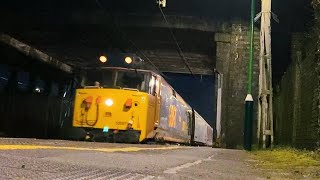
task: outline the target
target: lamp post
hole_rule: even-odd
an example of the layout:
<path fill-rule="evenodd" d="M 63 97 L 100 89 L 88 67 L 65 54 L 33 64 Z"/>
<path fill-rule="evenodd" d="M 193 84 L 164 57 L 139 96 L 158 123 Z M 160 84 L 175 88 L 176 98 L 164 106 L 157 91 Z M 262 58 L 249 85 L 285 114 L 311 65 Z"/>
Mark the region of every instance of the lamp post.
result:
<path fill-rule="evenodd" d="M 245 150 L 251 151 L 252 139 L 252 131 L 253 111 L 253 106 L 252 89 L 252 71 L 254 52 L 254 26 L 255 6 L 255 0 L 251 0 L 251 11 L 250 30 L 250 53 L 248 67 L 248 80 L 247 95 L 245 99 L 245 111 L 244 130 L 244 142 L 243 146 Z"/>

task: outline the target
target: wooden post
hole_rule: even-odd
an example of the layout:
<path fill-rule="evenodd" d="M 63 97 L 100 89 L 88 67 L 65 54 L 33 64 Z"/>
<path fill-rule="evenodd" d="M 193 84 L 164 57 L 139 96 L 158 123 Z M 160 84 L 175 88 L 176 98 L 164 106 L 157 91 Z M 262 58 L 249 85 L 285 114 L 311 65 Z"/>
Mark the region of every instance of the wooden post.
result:
<path fill-rule="evenodd" d="M 257 133 L 258 142 L 259 144 L 262 136 L 262 147 L 265 148 L 267 147 L 266 140 L 267 142 L 267 137 L 270 137 L 270 147 L 272 147 L 274 139 L 273 132 L 273 111 L 272 106 L 273 100 L 272 79 L 271 56 L 271 14 L 272 16 L 271 7 L 271 0 L 261 0 L 261 19 L 260 42 L 260 61 L 259 66 L 260 70 L 259 79 L 259 97 Z"/>

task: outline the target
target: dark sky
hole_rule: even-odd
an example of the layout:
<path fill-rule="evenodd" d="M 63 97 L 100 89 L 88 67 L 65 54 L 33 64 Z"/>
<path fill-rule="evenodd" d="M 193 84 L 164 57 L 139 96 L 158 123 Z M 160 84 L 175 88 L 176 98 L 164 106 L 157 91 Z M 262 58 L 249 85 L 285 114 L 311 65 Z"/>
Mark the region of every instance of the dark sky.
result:
<path fill-rule="evenodd" d="M 215 100 L 214 76 L 202 76 L 198 75 L 192 76 L 184 74 L 165 73 L 166 79 L 173 87 L 183 98 L 189 105 L 193 108 L 211 125 L 215 124 L 216 118 L 214 110 L 215 106 L 214 104 Z"/>

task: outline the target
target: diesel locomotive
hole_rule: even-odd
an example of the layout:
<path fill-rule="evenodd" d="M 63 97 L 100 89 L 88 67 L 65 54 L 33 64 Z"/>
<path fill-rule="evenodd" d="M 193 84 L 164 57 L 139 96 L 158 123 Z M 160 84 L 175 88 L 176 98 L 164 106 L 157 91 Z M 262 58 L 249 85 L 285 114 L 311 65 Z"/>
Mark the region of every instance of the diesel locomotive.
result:
<path fill-rule="evenodd" d="M 135 69 L 119 67 L 101 67 L 99 68 L 90 68 L 86 69 L 86 73 L 82 78 L 81 83 L 81 87 L 76 90 L 73 118 L 73 127 L 82 128 L 87 132 L 87 139 L 101 140 L 111 142 L 120 142 L 135 143 L 151 141 L 164 141 L 180 143 L 212 145 L 213 137 L 213 128 L 189 105 L 182 98 L 165 80 L 161 75 L 152 71 L 140 69 Z"/>

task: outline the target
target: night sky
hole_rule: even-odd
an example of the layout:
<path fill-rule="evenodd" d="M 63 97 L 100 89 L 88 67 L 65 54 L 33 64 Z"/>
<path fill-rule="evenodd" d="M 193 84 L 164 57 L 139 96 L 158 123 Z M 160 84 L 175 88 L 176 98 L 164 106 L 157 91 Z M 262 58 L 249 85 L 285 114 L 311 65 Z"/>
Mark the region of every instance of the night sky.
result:
<path fill-rule="evenodd" d="M 212 126 L 216 119 L 214 112 L 215 91 L 214 84 L 214 76 L 204 76 L 198 75 L 192 76 L 185 74 L 168 73 L 164 73 L 166 79 L 173 87 L 183 98 L 189 105 L 193 108 Z"/>

